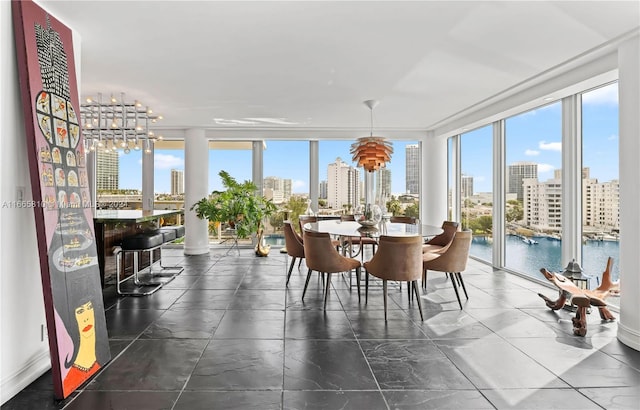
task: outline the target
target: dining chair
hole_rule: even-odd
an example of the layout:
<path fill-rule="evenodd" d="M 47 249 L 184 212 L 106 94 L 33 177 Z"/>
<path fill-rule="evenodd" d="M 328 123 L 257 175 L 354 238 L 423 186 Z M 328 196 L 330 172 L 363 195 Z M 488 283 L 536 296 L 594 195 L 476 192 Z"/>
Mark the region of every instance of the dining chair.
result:
<path fill-rule="evenodd" d="M 296 259 L 297 257 L 299 260 L 298 267 L 300 267 L 301 262 L 303 258 L 305 258 L 304 248 L 301 236 L 294 230 L 292 225 L 290 221 L 284 221 L 283 227 L 285 239 L 285 248 L 287 252 L 288 256 L 292 258 L 290 266 L 287 274 L 286 287 L 288 285 Z"/>
<path fill-rule="evenodd" d="M 419 236 L 408 236 L 396 237 L 383 235 L 379 237 L 378 249 L 371 260 L 364 263 L 365 270 L 372 275 L 383 280 L 383 292 L 384 310 L 385 322 L 387 319 L 387 281 L 407 281 L 409 289 L 413 288 L 416 297 L 421 320 L 424 320 L 422 310 L 421 297 L 418 282 L 422 275 L 422 238 Z M 365 284 L 365 303 L 368 298 L 368 275 Z"/>
<path fill-rule="evenodd" d="M 423 252 L 440 253 L 445 252 L 447 247 L 451 244 L 455 234 L 460 230 L 460 225 L 458 222 L 450 221 L 444 221 L 442 225 L 443 233 L 440 234 L 427 241 L 425 245 L 423 245 Z"/>
<path fill-rule="evenodd" d="M 453 240 L 444 252 L 440 253 L 429 252 L 423 253 L 423 262 L 422 266 L 423 272 L 422 280 L 423 288 L 426 289 L 427 275 L 428 270 L 443 272 L 448 274 L 453 285 L 460 308 L 462 310 L 462 305 L 458 289 L 459 284 L 462 286 L 465 296 L 468 301 L 468 296 L 461 273 L 466 269 L 472 236 L 471 229 L 455 232 Z"/>
<path fill-rule="evenodd" d="M 315 216 L 304 215 L 300 215 L 298 219 L 300 232 L 300 237 L 303 243 L 304 241 L 303 237 L 304 238 L 303 234 L 304 230 L 304 225 L 308 223 L 313 223 L 318 222 L 318 218 Z M 341 241 L 336 239 L 332 239 L 332 245 L 338 250 L 340 250 L 342 243 Z"/>
<path fill-rule="evenodd" d="M 322 274 L 326 274 L 324 300 L 324 308 L 326 311 L 326 305 L 330 289 L 331 277 L 331 273 L 348 272 L 355 269 L 356 273 L 358 296 L 360 302 L 360 282 L 361 262 L 356 259 L 343 256 L 337 251 L 333 245 L 329 234 L 324 232 L 316 232 L 305 230 L 303 233 L 303 244 L 306 263 L 308 270 L 302 297 L 304 299 L 312 271 L 316 271 Z"/>

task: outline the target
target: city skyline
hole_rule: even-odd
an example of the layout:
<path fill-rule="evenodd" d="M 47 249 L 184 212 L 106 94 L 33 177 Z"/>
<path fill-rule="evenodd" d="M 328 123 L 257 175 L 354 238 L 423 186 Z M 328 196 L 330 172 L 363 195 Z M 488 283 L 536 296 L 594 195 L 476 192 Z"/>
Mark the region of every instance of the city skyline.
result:
<path fill-rule="evenodd" d="M 521 162 L 534 162 L 538 164 L 537 171 L 539 181 L 545 181 L 554 177 L 554 171 L 562 168 L 561 143 L 562 139 L 561 118 L 561 102 L 556 102 L 507 118 L 505 122 L 506 134 L 506 166 Z M 617 83 L 593 90 L 584 94 L 582 107 L 583 161 L 582 167 L 590 167 L 591 177 L 603 182 L 619 179 L 618 164 L 618 92 Z M 492 157 L 493 153 L 492 142 L 492 126 L 488 125 L 462 134 L 461 139 L 461 173 L 474 178 L 474 193 L 492 192 Z"/>
<path fill-rule="evenodd" d="M 309 141 L 267 141 L 263 159 L 264 167 L 263 174 L 265 178 L 269 176 L 292 180 L 292 194 L 308 194 L 309 190 L 308 174 L 309 164 Z M 223 189 L 218 172 L 226 169 L 237 181 L 252 180 L 251 162 L 252 150 L 211 150 L 209 154 L 209 191 Z M 155 193 L 170 193 L 170 169 L 184 169 L 184 150 L 156 150 L 154 154 L 155 175 L 154 177 Z M 319 181 L 327 180 L 327 167 L 339 157 L 349 165 L 356 166 L 351 160 L 350 148 L 353 141 L 319 141 Z M 125 154 L 119 151 L 120 171 L 120 189 L 141 189 L 141 166 L 143 153 L 138 151 Z M 414 141 L 393 141 L 394 153 L 387 167 L 392 173 L 391 187 L 394 195 L 405 193 L 405 163 L 406 159 L 405 146 L 418 143 Z"/>
<path fill-rule="evenodd" d="M 553 178 L 554 170 L 561 169 L 561 102 L 556 102 L 506 119 L 507 165 L 524 160 L 538 163 L 538 178 L 542 181 Z M 583 94 L 583 167 L 591 168 L 591 176 L 602 182 L 618 179 L 618 96 L 617 83 Z M 309 165 L 309 141 L 266 141 L 263 175 L 292 179 L 292 194 L 309 193 L 308 173 Z M 462 134 L 462 173 L 474 177 L 474 192 L 492 192 L 492 126 L 488 125 Z M 251 150 L 209 151 L 209 191 L 222 188 L 218 172 L 225 169 L 239 181 L 251 180 Z M 155 193 L 170 192 L 170 169 L 184 169 L 184 150 L 156 150 L 155 155 Z M 392 195 L 405 193 L 406 173 L 405 166 L 407 145 L 416 144 L 416 141 L 393 141 L 394 152 L 387 166 L 392 172 Z M 319 141 L 319 180 L 326 180 L 327 165 L 339 157 L 352 166 L 349 150 L 353 141 Z M 120 151 L 120 189 L 141 189 L 141 150 L 125 154 Z"/>

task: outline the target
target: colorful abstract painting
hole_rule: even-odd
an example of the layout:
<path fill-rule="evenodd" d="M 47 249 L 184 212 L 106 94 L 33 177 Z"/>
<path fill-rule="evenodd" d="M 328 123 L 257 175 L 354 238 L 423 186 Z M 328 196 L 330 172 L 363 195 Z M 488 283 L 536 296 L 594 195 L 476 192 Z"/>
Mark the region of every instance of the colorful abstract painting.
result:
<path fill-rule="evenodd" d="M 23 205 L 34 210 L 53 377 L 54 393 L 58 399 L 65 398 L 90 378 L 111 359 L 107 333 L 91 206 L 88 202 L 89 192 L 83 139 L 80 130 L 78 97 L 71 30 L 31 1 L 13 1 L 12 6 L 28 154 L 33 200 Z"/>

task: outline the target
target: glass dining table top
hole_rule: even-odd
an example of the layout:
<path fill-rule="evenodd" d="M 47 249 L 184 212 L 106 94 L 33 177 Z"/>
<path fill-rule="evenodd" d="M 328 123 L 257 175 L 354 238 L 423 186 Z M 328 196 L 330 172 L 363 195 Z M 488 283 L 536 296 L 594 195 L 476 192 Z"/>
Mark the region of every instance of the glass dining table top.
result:
<path fill-rule="evenodd" d="M 318 232 L 326 232 L 332 235 L 353 237 L 358 236 L 376 238 L 383 235 L 390 236 L 413 236 L 432 237 L 440 234 L 444 231 L 438 226 L 419 224 L 413 224 L 382 221 L 378 224 L 372 227 L 363 227 L 358 222 L 352 221 L 330 220 L 323 220 L 316 222 L 306 223 L 303 229 Z"/>

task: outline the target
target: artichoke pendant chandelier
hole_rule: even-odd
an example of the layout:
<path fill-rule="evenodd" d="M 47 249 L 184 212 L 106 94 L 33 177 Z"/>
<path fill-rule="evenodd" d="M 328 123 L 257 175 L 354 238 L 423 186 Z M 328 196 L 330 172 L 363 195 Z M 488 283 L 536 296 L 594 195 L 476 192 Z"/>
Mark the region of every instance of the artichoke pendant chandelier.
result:
<path fill-rule="evenodd" d="M 351 145 L 350 153 L 352 154 L 352 161 L 356 162 L 359 167 L 363 167 L 366 171 L 371 172 L 375 171 L 386 166 L 386 162 L 390 162 L 393 151 L 392 143 L 385 140 L 383 137 L 373 136 L 373 110 L 378 103 L 376 100 L 367 100 L 363 102 L 371 110 L 371 129 L 370 136 L 359 138 L 356 142 Z"/>

